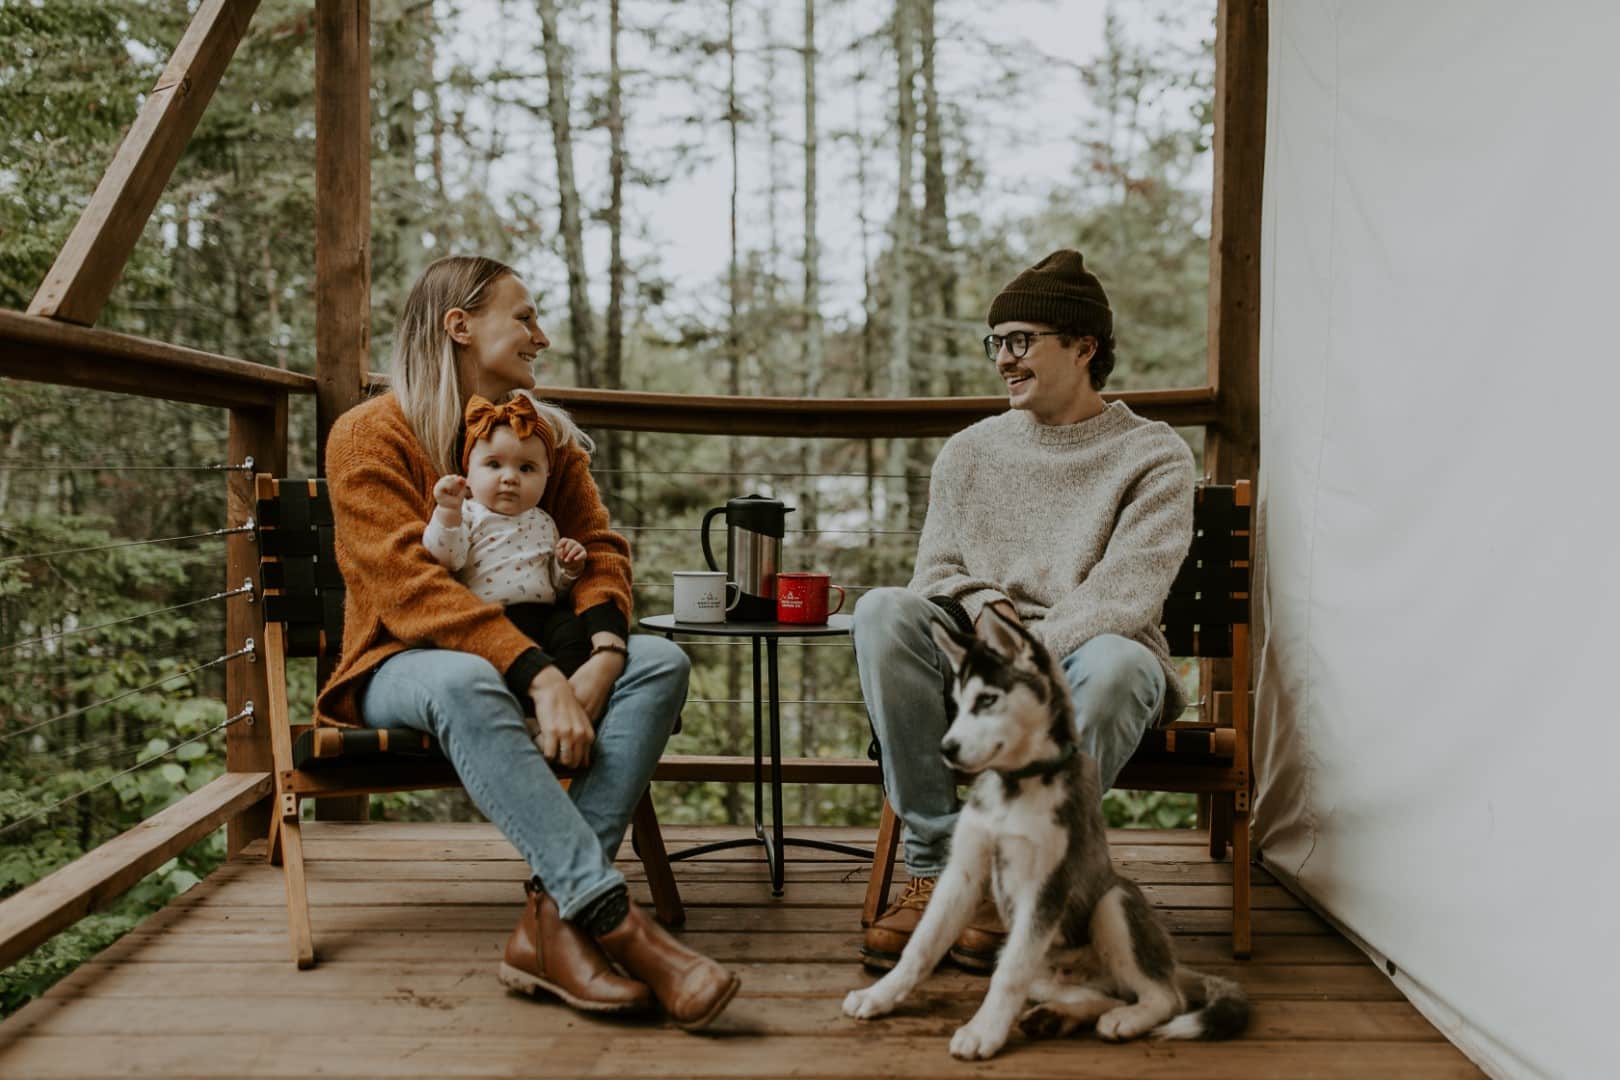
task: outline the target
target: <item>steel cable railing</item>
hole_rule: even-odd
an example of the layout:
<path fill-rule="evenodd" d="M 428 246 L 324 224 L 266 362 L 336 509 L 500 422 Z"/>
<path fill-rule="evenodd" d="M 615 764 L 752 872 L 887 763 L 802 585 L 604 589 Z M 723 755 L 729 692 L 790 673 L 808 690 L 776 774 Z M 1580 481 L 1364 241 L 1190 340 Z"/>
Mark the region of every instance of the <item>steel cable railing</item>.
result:
<path fill-rule="evenodd" d="M 0 644 L 0 653 L 62 639 L 136 621 L 143 619 L 241 595 L 253 594 L 254 590 L 251 579 L 245 579 L 242 585 L 234 589 L 215 593 L 208 596 L 122 618 L 87 626 L 76 627 L 66 630 L 6 644 Z"/>
<path fill-rule="evenodd" d="M 36 463 L 20 464 L 0 460 L 0 471 L 21 472 L 67 472 L 82 471 L 137 472 L 251 472 L 254 467 L 254 458 L 248 457 L 240 464 L 215 464 L 184 466 L 150 465 L 122 465 L 107 463 L 83 462 L 40 464 Z"/>
<path fill-rule="evenodd" d="M 925 481 L 929 478 L 926 473 L 900 474 L 853 472 L 814 472 L 771 470 L 743 470 L 735 472 L 727 470 L 665 470 L 598 468 L 592 467 L 592 475 L 645 476 L 750 477 L 817 478 L 886 479 L 921 479 Z"/>
<path fill-rule="evenodd" d="M 174 543 L 192 540 L 220 537 L 254 531 L 254 523 L 250 520 L 242 525 L 182 536 L 118 542 L 100 545 L 0 557 L 0 565 L 27 560 L 46 560 L 59 557 L 148 545 Z"/>
<path fill-rule="evenodd" d="M 133 765 L 48 805 L 0 826 L 0 837 L 4 837 L 29 822 L 42 817 L 47 817 L 62 807 L 96 791 L 120 778 L 150 766 L 175 753 L 184 746 L 194 743 L 245 719 L 251 720 L 254 715 L 254 704 L 249 700 L 241 711 L 221 723 L 171 745 L 168 749 L 140 760 Z"/>
<path fill-rule="evenodd" d="M 176 679 L 187 677 L 205 669 L 211 668 L 240 657 L 255 654 L 254 639 L 248 638 L 243 647 L 234 652 L 225 654 L 181 672 L 175 673 L 147 684 L 130 689 L 113 696 L 10 731 L 0 732 L 0 744 L 45 727 L 143 692 L 157 688 Z"/>

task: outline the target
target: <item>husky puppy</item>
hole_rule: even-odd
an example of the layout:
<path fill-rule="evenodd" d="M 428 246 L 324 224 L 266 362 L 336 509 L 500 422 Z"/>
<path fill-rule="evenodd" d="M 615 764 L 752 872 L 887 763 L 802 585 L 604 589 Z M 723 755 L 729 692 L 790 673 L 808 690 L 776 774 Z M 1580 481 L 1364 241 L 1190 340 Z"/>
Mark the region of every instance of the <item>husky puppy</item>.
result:
<path fill-rule="evenodd" d="M 981 1008 L 951 1039 L 950 1054 L 962 1059 L 989 1059 L 1003 1046 L 1016 1020 L 1031 1037 L 1059 1036 L 1094 1022 L 1100 1037 L 1115 1042 L 1151 1033 L 1161 1038 L 1212 1039 L 1236 1036 L 1248 1023 L 1249 1001 L 1236 982 L 1178 967 L 1169 935 L 1137 886 L 1114 872 L 1108 850 L 1096 762 L 1079 749 L 1068 685 L 1041 642 L 993 608 L 996 616 L 985 621 L 983 639 L 963 637 L 936 623 L 933 638 L 955 668 L 954 690 L 957 712 L 940 745 L 950 766 L 977 775 L 953 834 L 951 857 L 915 932 L 894 969 L 873 985 L 849 992 L 842 1007 L 847 1016 L 866 1020 L 890 1013 L 941 960 L 989 888 L 1009 932 Z M 1074 983 L 1053 978 L 1047 952 L 1059 940 L 1074 948 L 1085 977 Z"/>

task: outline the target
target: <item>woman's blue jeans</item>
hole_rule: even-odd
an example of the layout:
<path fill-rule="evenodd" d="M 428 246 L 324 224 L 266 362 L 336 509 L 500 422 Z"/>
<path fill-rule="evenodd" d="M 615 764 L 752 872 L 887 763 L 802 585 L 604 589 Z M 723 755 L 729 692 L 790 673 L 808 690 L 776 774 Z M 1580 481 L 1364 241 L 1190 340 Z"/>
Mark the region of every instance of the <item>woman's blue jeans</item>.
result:
<path fill-rule="evenodd" d="M 686 698 L 690 663 L 680 647 L 660 637 L 630 636 L 628 663 L 614 686 L 597 728 L 589 767 L 564 789 L 535 745 L 517 701 L 492 663 L 472 654 L 440 649 L 409 650 L 389 658 L 374 672 L 360 702 L 363 721 L 371 727 L 410 727 L 435 735 L 475 804 L 513 844 L 568 919 L 625 880 L 612 864 L 633 811 L 644 792 Z"/>
<path fill-rule="evenodd" d="M 866 592 L 854 609 L 853 636 L 863 696 L 881 748 L 885 790 L 904 826 L 907 867 L 914 877 L 937 877 L 945 866 L 959 806 L 953 776 L 938 750 L 947 726 L 945 697 L 952 669 L 931 638 L 930 623 L 951 624 L 939 607 L 906 588 L 884 587 Z M 1163 706 L 1167 683 L 1159 662 L 1145 646 L 1122 636 L 1101 634 L 1061 660 L 1075 710 L 1081 749 L 1098 761 L 1101 789 L 1110 787 Z"/>

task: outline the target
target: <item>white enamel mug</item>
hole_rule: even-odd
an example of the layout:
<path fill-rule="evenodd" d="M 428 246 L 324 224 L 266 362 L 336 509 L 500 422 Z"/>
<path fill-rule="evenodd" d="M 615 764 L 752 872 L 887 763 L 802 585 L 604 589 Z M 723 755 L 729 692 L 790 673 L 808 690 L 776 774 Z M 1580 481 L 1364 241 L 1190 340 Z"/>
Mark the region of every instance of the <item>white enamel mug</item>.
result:
<path fill-rule="evenodd" d="M 674 589 L 674 613 L 676 621 L 690 623 L 724 623 L 728 611 L 732 610 L 741 599 L 741 591 L 728 605 L 726 597 L 728 587 L 735 588 L 734 583 L 728 582 L 723 571 L 678 571 L 673 573 Z"/>

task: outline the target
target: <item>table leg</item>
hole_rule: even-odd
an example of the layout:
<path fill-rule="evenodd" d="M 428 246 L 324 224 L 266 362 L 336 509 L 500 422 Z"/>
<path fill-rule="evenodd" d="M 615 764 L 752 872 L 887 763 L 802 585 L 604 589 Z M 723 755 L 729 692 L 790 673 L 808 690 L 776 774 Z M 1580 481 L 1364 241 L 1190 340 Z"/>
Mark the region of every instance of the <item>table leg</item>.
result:
<path fill-rule="evenodd" d="M 780 694 L 777 642 L 773 635 L 764 643 L 768 669 L 768 695 L 762 685 L 761 636 L 752 637 L 754 768 L 754 836 L 709 843 L 668 855 L 671 862 L 718 851 L 753 845 L 763 845 L 771 878 L 773 896 L 783 896 L 785 884 L 785 850 L 787 846 L 808 847 L 868 859 L 873 859 L 873 851 L 835 842 L 785 836 L 783 822 L 783 787 L 781 767 Z M 770 724 L 770 790 L 772 809 L 772 825 L 767 830 L 764 820 L 765 772 L 763 730 L 767 704 Z"/>
<path fill-rule="evenodd" d="M 713 842 L 670 854 L 667 859 L 673 862 L 716 852 L 748 846 L 764 845 L 769 863 L 771 854 L 771 842 L 763 824 L 762 759 L 762 697 L 760 663 L 760 639 L 753 637 L 753 694 L 754 794 L 754 836 Z"/>
<path fill-rule="evenodd" d="M 781 767 L 780 703 L 777 640 L 773 638 L 767 642 L 771 749 L 772 837 L 774 844 L 771 861 L 773 896 L 782 896 L 785 880 L 785 846 L 783 834 L 783 797 Z"/>

